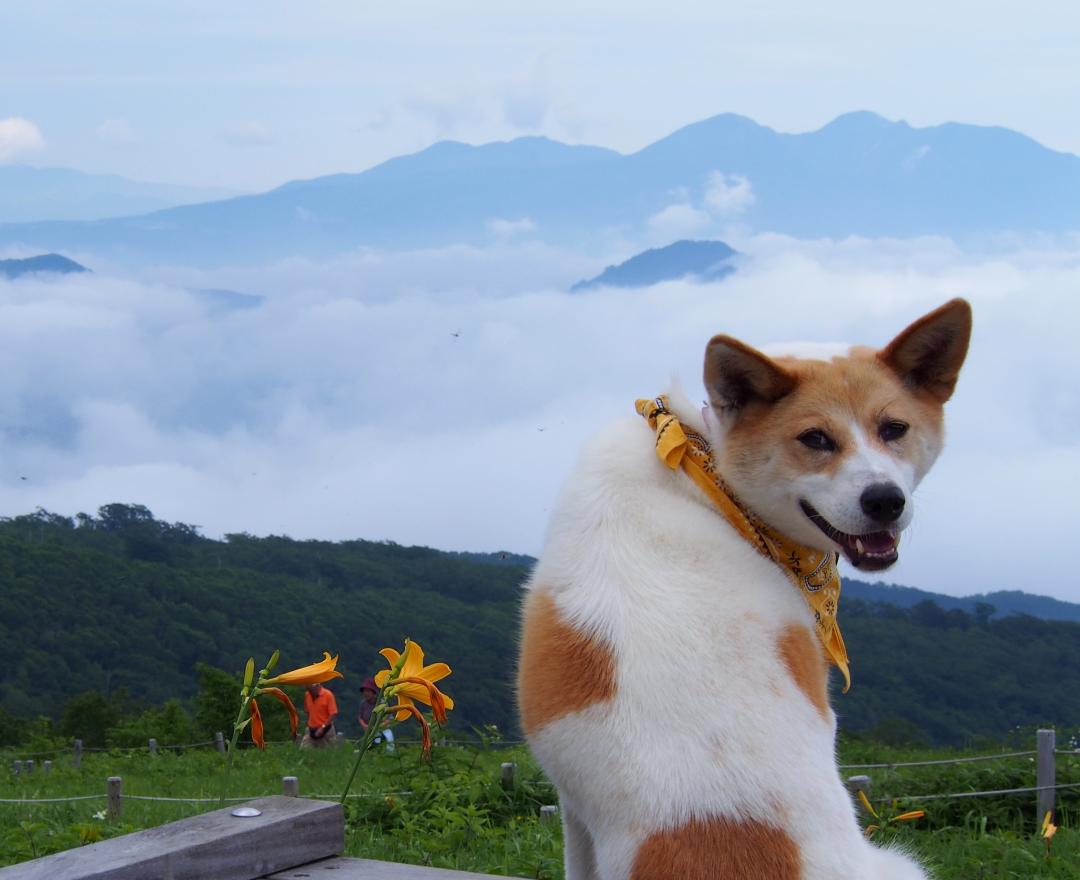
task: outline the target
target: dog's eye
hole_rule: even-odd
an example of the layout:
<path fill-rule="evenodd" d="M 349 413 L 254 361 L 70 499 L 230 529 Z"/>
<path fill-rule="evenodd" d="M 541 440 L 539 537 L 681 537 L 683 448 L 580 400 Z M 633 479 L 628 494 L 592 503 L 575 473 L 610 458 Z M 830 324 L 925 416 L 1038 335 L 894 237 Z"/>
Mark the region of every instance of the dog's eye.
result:
<path fill-rule="evenodd" d="M 897 440 L 904 436 L 907 432 L 909 427 L 906 423 L 899 421 L 886 421 L 879 428 L 879 435 L 882 441 L 889 442 Z"/>
<path fill-rule="evenodd" d="M 834 440 L 821 430 L 816 429 L 812 429 L 802 433 L 797 439 L 804 445 L 810 449 L 822 451 L 835 451 L 836 445 Z"/>

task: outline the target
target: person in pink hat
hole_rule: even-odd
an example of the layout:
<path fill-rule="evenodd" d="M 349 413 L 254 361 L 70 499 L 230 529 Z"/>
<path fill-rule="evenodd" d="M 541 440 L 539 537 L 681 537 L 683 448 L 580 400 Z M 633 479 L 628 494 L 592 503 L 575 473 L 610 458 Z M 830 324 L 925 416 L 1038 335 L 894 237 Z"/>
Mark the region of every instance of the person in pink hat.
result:
<path fill-rule="evenodd" d="M 373 677 L 368 677 L 361 685 L 362 698 L 358 716 L 358 721 L 362 730 L 367 733 L 374 708 L 377 702 L 378 688 Z M 375 738 L 374 743 L 378 744 L 385 741 L 388 753 L 394 751 L 394 739 L 393 730 L 385 729 Z"/>

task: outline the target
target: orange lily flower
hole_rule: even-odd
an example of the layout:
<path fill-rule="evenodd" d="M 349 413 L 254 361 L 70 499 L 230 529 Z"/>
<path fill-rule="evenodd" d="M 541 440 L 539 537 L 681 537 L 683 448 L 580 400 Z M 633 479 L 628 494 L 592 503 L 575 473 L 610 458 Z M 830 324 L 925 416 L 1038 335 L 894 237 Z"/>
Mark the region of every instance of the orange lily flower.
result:
<path fill-rule="evenodd" d="M 892 818 L 890 821 L 896 822 L 903 821 L 910 821 L 925 817 L 925 811 L 921 810 L 916 810 L 903 813 Z"/>
<path fill-rule="evenodd" d="M 261 718 L 261 714 L 256 701 L 253 698 L 250 703 L 251 734 L 252 740 L 259 749 L 265 749 L 264 726 Z"/>
<path fill-rule="evenodd" d="M 415 705 L 400 702 L 395 706 L 390 708 L 389 711 L 402 713 L 406 718 L 410 715 L 414 716 L 421 725 L 422 735 L 422 760 L 429 760 L 432 744 L 430 734 L 430 728 L 426 720 L 423 715 Z M 401 715 L 399 715 L 399 720 L 401 720 Z"/>
<path fill-rule="evenodd" d="M 452 673 L 450 667 L 445 663 L 424 664 L 424 652 L 418 643 L 406 639 L 404 656 L 392 648 L 384 648 L 379 652 L 390 664 L 391 668 L 378 672 L 375 677 L 376 685 L 381 688 L 388 686 L 387 695 L 397 697 L 399 704 L 393 708 L 399 721 L 404 720 L 411 714 L 409 708 L 417 701 L 431 706 L 439 724 L 446 723 L 446 710 L 453 709 L 454 703 L 451 697 L 441 692 L 434 684 Z M 400 668 L 395 678 L 391 680 L 390 676 L 400 661 Z"/>
<path fill-rule="evenodd" d="M 1047 811 L 1042 824 L 1041 835 L 1047 840 L 1048 844 L 1058 829 L 1058 826 L 1052 822 L 1052 811 Z"/>
<path fill-rule="evenodd" d="M 272 685 L 276 684 L 293 685 L 304 685 L 324 682 L 334 678 L 343 678 L 342 674 L 335 669 L 338 660 L 338 656 L 331 657 L 330 652 L 324 652 L 324 659 L 316 663 L 290 671 L 262 681 L 261 685 Z"/>
<path fill-rule="evenodd" d="M 284 705 L 289 714 L 292 738 L 296 738 L 298 727 L 298 713 L 293 703 L 286 693 L 275 687 L 260 688 L 259 693 L 266 693 L 273 696 Z"/>

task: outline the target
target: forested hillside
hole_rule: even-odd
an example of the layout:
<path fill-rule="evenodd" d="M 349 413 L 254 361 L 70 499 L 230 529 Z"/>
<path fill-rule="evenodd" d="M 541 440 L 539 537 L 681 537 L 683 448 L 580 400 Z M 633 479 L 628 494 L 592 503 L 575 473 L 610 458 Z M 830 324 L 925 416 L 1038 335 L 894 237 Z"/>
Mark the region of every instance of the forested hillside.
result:
<path fill-rule="evenodd" d="M 157 521 L 144 507 L 118 504 L 72 519 L 44 512 L 0 521 L 0 707 L 18 718 L 60 714 L 69 698 L 86 691 L 126 692 L 137 702 L 155 706 L 173 697 L 188 698 L 197 690 L 196 662 L 238 673 L 249 654 L 261 658 L 280 647 L 284 664 L 305 664 L 328 650 L 340 654 L 345 681 L 335 684 L 347 723 L 354 716 L 360 681 L 383 664 L 376 650 L 414 637 L 434 660 L 447 660 L 455 670 L 446 687 L 459 704 L 451 721 L 459 729 L 493 722 L 506 732 L 516 730 L 512 687 L 519 591 L 530 559 L 510 554 L 452 553 L 359 540 L 336 543 L 237 534 L 220 541 L 201 537 L 194 527 Z M 907 609 L 848 597 L 841 604 L 841 622 L 852 660 L 854 687 L 833 700 L 843 727 L 887 739 L 962 744 L 976 738 L 1002 739 L 1014 726 L 1051 723 L 1070 731 L 1080 725 L 1080 624 L 1013 615 L 995 620 L 988 605 L 971 614 L 926 600 Z"/>

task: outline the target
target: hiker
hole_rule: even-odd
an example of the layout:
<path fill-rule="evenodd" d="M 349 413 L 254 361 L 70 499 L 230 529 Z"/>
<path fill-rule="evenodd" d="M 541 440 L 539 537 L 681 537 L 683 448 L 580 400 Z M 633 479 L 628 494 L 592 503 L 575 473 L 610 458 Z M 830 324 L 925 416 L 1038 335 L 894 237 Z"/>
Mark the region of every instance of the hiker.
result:
<path fill-rule="evenodd" d="M 307 685 L 304 700 L 304 706 L 307 713 L 307 729 L 300 744 L 301 748 L 311 748 L 328 747 L 337 745 L 337 736 L 334 721 L 338 711 L 335 698 L 332 692 L 320 683 Z"/>
<path fill-rule="evenodd" d="M 368 729 L 372 714 L 377 701 L 378 689 L 373 677 L 369 677 L 361 684 L 361 692 L 362 698 L 358 718 L 359 725 L 365 733 Z M 386 741 L 386 752 L 393 752 L 395 748 L 393 731 L 385 728 L 373 741 L 376 745 Z M 389 720 L 384 719 L 384 726 Z"/>

